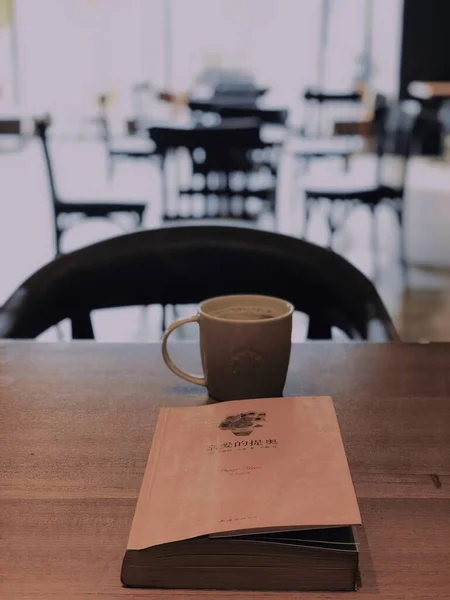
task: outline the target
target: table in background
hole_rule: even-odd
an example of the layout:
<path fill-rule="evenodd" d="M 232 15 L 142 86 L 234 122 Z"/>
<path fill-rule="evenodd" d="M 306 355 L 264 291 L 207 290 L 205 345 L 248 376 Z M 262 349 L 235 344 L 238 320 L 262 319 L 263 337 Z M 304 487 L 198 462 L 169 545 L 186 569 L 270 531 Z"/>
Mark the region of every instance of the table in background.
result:
<path fill-rule="evenodd" d="M 450 81 L 414 81 L 409 84 L 408 89 L 409 93 L 414 97 L 421 100 L 427 100 L 433 98 L 442 98 L 446 99 L 450 98 Z"/>
<path fill-rule="evenodd" d="M 161 405 L 184 406 L 207 403 L 205 391 L 179 380 L 163 365 L 158 345 L 108 345 L 93 343 L 47 344 L 16 342 L 0 344 L 0 536 L 0 597 L 10 600 L 50 599 L 78 600 L 95 596 L 116 600 L 120 598 L 244 598 L 249 600 L 282 597 L 299 599 L 298 593 L 131 590 L 122 589 L 118 575 L 159 409 Z M 312 343 L 294 346 L 285 394 L 290 395 L 333 394 L 364 523 L 360 536 L 363 587 L 357 598 L 410 599 L 450 598 L 450 574 L 448 566 L 450 527 L 450 344 L 406 345 Z M 175 345 L 172 352 L 183 367 L 198 368 L 198 350 L 190 344 Z M 349 594 L 304 594 L 307 599 L 345 597 Z"/>

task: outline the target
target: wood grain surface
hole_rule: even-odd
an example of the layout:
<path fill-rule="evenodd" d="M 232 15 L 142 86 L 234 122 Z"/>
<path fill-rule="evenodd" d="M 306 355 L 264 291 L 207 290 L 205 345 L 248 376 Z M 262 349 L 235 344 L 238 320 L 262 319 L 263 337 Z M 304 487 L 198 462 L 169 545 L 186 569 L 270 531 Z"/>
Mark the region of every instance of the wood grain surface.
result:
<path fill-rule="evenodd" d="M 107 345 L 92 343 L 48 344 L 13 342 L 0 345 L 0 598 L 9 600 L 105 598 L 109 600 L 144 598 L 257 599 L 290 598 L 336 598 L 339 594 L 132 590 L 122 588 L 119 579 L 120 567 L 160 405 L 198 405 L 209 401 L 204 389 L 185 384 L 165 368 L 157 345 Z M 420 599 L 450 598 L 450 572 L 448 565 L 450 544 L 450 344 L 411 345 L 395 344 L 386 345 L 313 343 L 295 346 L 293 352 L 285 395 L 333 395 L 365 526 L 360 533 L 363 588 L 357 598 Z M 199 370 L 198 348 L 182 343 L 173 346 L 172 355 L 182 367 Z"/>

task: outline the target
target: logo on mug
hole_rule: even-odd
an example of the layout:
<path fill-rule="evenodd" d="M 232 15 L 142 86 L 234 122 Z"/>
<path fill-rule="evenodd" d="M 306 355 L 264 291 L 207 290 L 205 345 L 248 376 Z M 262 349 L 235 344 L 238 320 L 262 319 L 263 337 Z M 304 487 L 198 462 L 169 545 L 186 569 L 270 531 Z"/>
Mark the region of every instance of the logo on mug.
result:
<path fill-rule="evenodd" d="M 249 349 L 244 349 L 236 352 L 231 356 L 230 361 L 232 368 L 233 375 L 244 377 L 247 374 L 251 375 L 254 371 L 259 372 L 264 365 L 264 358 L 256 351 Z"/>
<path fill-rule="evenodd" d="M 221 430 L 230 430 L 235 436 L 247 436 L 251 434 L 255 428 L 262 427 L 266 418 L 266 412 L 246 412 L 228 416 L 218 425 Z"/>

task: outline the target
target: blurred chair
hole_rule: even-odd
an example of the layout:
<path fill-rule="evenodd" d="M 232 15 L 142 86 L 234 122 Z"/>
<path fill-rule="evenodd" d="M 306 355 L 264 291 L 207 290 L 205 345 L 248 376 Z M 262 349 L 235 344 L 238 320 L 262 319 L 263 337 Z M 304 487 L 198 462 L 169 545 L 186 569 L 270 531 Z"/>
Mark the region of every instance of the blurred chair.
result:
<path fill-rule="evenodd" d="M 252 119 L 226 120 L 217 127 L 178 128 L 174 127 L 152 127 L 149 132 L 163 158 L 161 168 L 163 208 L 162 213 L 163 221 L 211 219 L 234 219 L 255 222 L 264 212 L 275 213 L 277 175 L 281 145 L 261 142 L 259 121 Z M 176 180 L 178 174 L 183 174 L 183 165 L 186 185 Z M 177 174 L 174 168 L 170 177 L 170 165 L 177 167 Z M 169 191 L 175 191 L 174 197 L 169 197 Z M 257 210 L 250 210 L 256 202 Z"/>
<path fill-rule="evenodd" d="M 219 100 L 231 101 L 234 99 L 243 101 L 256 103 L 256 101 L 268 92 L 269 88 L 265 87 L 249 87 L 247 88 L 234 85 L 224 84 L 218 84 L 215 89 L 213 97 Z"/>
<path fill-rule="evenodd" d="M 354 182 L 351 175 L 343 178 L 337 183 L 321 184 L 313 187 L 308 185 L 305 190 L 305 233 L 309 222 L 312 205 L 321 200 L 328 200 L 328 223 L 330 235 L 330 246 L 334 234 L 348 214 L 348 210 L 341 211 L 342 205 L 349 208 L 362 203 L 369 207 L 372 217 L 372 246 L 374 258 L 377 252 L 377 234 L 375 212 L 378 205 L 383 202 L 392 206 L 398 219 L 400 231 L 400 257 L 403 265 L 405 260 L 403 221 L 404 195 L 408 161 L 411 153 L 415 123 L 420 109 L 419 105 L 414 101 L 393 104 L 389 107 L 384 96 L 379 96 L 374 119 L 374 138 L 376 158 L 375 177 L 365 182 Z"/>
<path fill-rule="evenodd" d="M 51 156 L 48 145 L 47 132 L 49 124 L 49 119 L 35 120 L 35 131 L 42 144 L 47 172 L 50 193 L 53 207 L 54 227 L 56 249 L 56 253 L 60 255 L 61 249 L 60 243 L 63 232 L 69 228 L 73 221 L 70 217 L 75 216 L 83 218 L 104 218 L 112 220 L 114 216 L 121 213 L 133 216 L 135 222 L 137 226 L 142 225 L 144 212 L 146 208 L 146 202 L 109 201 L 110 202 L 99 199 L 91 201 L 72 201 L 62 200 L 56 190 L 56 186 Z"/>
<path fill-rule="evenodd" d="M 161 304 L 192 304 L 214 296 L 239 293 L 271 295 L 284 298 L 309 317 L 308 338 L 313 339 L 332 339 L 332 327 L 337 327 L 351 339 L 375 341 L 395 341 L 398 336 L 390 318 L 373 284 L 359 271 L 343 258 L 331 251 L 301 240 L 269 232 L 235 227 L 186 226 L 144 231 L 107 240 L 59 257 L 39 270 L 20 286 L 0 309 L 0 338 L 33 338 L 65 319 L 71 319 L 73 339 L 90 339 L 94 337 L 90 314 L 93 310 L 123 306 Z"/>
<path fill-rule="evenodd" d="M 344 118 L 347 119 L 354 116 L 357 111 L 358 107 L 361 107 L 362 97 L 358 91 L 351 90 L 347 92 L 326 92 L 319 89 L 309 88 L 304 93 L 303 98 L 305 103 L 304 132 L 307 136 L 318 137 L 323 136 L 324 132 L 328 138 L 332 133 L 335 122 Z"/>
<path fill-rule="evenodd" d="M 219 109 L 219 114 L 222 119 L 251 118 L 258 119 L 261 124 L 267 124 L 285 126 L 287 122 L 289 113 L 287 109 L 277 109 L 254 107 L 255 108 L 234 106 L 223 106 L 223 108 Z"/>
<path fill-rule="evenodd" d="M 151 117 L 151 106 L 155 107 L 156 103 L 160 102 L 177 106 L 185 106 L 188 101 L 188 93 L 175 93 L 166 89 L 158 89 L 154 87 L 152 83 L 148 81 L 133 84 L 131 93 L 132 95 L 132 103 L 134 115 L 137 122 L 141 121 L 145 124 Z"/>
<path fill-rule="evenodd" d="M 105 94 L 98 97 L 98 102 L 100 109 L 100 115 L 99 120 L 101 127 L 101 132 L 105 147 L 107 158 L 107 174 L 109 179 L 112 179 L 114 172 L 114 164 L 116 159 L 130 159 L 147 160 L 157 155 L 155 148 L 151 141 L 147 138 L 141 139 L 135 135 L 131 135 L 124 137 L 120 140 L 120 146 L 114 145 L 107 113 L 108 95 Z"/>
<path fill-rule="evenodd" d="M 189 101 L 188 106 L 192 112 L 213 113 L 218 115 L 223 119 L 251 118 L 259 120 L 261 124 L 269 124 L 285 126 L 288 118 L 288 110 L 275 108 L 274 109 L 248 105 L 238 102 L 231 102 L 230 104 L 212 99 L 208 101 Z"/>
<path fill-rule="evenodd" d="M 306 108 L 304 120 L 306 124 L 300 131 L 293 131 L 294 135 L 300 133 L 294 145 L 293 155 L 301 169 L 302 174 L 307 172 L 312 160 L 326 158 L 339 158 L 343 160 L 344 171 L 348 170 L 351 156 L 362 149 L 364 144 L 360 135 L 348 135 L 344 130 L 340 136 L 335 137 L 336 124 L 340 125 L 339 121 L 343 116 L 348 117 L 352 107 L 353 108 L 361 103 L 361 95 L 355 91 L 344 93 L 327 93 L 313 89 L 307 89 L 304 95 Z M 325 131 L 325 136 L 321 134 Z"/>
<path fill-rule="evenodd" d="M 213 98 L 219 100 L 228 102 L 233 101 L 243 101 L 254 105 L 259 97 L 266 93 L 269 89 L 258 86 L 252 73 L 242 69 L 232 69 L 220 67 L 207 67 L 198 74 L 190 91 L 190 96 L 194 99 L 199 97 L 204 98 Z"/>

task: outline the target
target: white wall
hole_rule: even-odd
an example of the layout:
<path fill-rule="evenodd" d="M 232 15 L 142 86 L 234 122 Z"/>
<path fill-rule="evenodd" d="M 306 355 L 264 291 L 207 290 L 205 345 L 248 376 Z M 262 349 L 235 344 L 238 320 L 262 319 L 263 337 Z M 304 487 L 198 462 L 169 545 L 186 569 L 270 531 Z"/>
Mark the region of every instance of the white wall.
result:
<path fill-rule="evenodd" d="M 400 78 L 400 69 L 402 26 L 403 4 L 403 0 L 373 0 L 373 55 L 374 63 L 373 84 L 375 89 L 389 96 L 397 96 L 399 92 Z"/>
<path fill-rule="evenodd" d="M 288 104 L 298 102 L 303 87 L 315 82 L 316 76 L 321 2 L 308 0 L 172 0 L 173 78 L 174 87 L 181 91 L 188 89 L 198 72 L 210 62 L 234 68 L 239 67 L 252 71 L 260 84 L 269 86 L 273 93 L 272 101 Z"/>
<path fill-rule="evenodd" d="M 163 85 L 163 34 L 162 21 L 164 0 L 16 0 L 16 7 L 19 51 L 19 73 L 23 111 L 34 114 L 50 111 L 54 116 L 70 120 L 91 115 L 96 111 L 95 97 L 100 93 L 116 90 L 116 108 L 126 111 L 131 104 L 130 91 L 133 84 L 145 80 L 151 80 L 157 85 Z"/>

